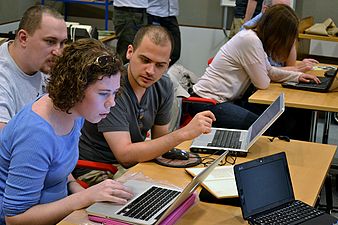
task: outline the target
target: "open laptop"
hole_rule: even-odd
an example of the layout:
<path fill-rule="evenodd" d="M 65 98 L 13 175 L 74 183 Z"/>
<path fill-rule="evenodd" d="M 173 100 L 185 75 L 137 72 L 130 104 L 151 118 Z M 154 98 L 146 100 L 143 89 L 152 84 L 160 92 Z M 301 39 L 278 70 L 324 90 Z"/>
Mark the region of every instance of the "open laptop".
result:
<path fill-rule="evenodd" d="M 259 225 L 262 224 L 293 224 L 316 225 L 337 224 L 338 219 L 328 214 L 318 210 L 307 204 L 295 199 L 285 152 L 281 152 L 276 154 L 261 158 L 234 166 L 234 171 L 238 193 L 241 204 L 243 218 L 251 224 Z"/>
<path fill-rule="evenodd" d="M 125 183 L 124 184 L 132 189 L 135 196 L 125 205 L 119 205 L 111 203 L 96 203 L 86 209 L 88 215 L 97 216 L 108 218 L 133 224 L 158 224 L 190 197 L 196 189 L 229 152 L 225 151 L 221 156 L 217 158 L 214 162 L 207 167 L 186 186 L 183 191 L 178 189 L 163 186 L 144 181 L 136 180 L 130 180 Z M 159 190 L 159 194 L 154 193 Z"/>
<path fill-rule="evenodd" d="M 308 83 L 288 82 L 283 82 L 282 85 L 283 87 L 309 91 L 320 92 L 328 92 L 333 90 L 337 88 L 338 86 L 338 81 L 336 81 L 336 76 L 338 69 L 334 68 L 329 70 L 325 72 L 324 77 L 317 77 L 319 78 L 321 82 L 320 84 L 312 83 Z"/>
<path fill-rule="evenodd" d="M 249 128 L 248 130 L 229 129 L 219 128 L 212 128 L 210 133 L 201 135 L 193 140 L 192 144 L 190 147 L 190 151 L 197 153 L 215 154 L 219 154 L 226 150 L 229 150 L 231 154 L 236 153 L 237 156 L 246 156 L 248 150 L 256 141 L 276 120 L 285 110 L 285 105 L 284 94 L 282 93 L 261 115 Z"/>

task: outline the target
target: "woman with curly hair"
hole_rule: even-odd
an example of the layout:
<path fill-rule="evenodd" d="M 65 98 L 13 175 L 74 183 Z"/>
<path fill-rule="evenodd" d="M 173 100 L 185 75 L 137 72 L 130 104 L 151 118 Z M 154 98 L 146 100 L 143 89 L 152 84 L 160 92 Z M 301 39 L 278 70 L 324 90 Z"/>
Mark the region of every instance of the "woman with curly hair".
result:
<path fill-rule="evenodd" d="M 87 189 L 83 189 L 72 177 L 71 172 L 74 168 L 78 159 L 78 144 L 81 128 L 85 119 L 93 123 L 97 123 L 109 113 L 111 107 L 115 105 L 115 96 L 120 86 L 120 79 L 123 69 L 120 61 L 99 41 L 92 39 L 82 39 L 68 46 L 64 50 L 63 55 L 58 58 L 50 74 L 50 79 L 47 87 L 48 93 L 27 105 L 14 117 L 2 131 L 0 138 L 0 224 L 55 224 L 73 211 L 86 207 L 98 201 L 107 201 L 122 204 L 132 197 L 131 192 L 119 182 L 108 179 Z"/>

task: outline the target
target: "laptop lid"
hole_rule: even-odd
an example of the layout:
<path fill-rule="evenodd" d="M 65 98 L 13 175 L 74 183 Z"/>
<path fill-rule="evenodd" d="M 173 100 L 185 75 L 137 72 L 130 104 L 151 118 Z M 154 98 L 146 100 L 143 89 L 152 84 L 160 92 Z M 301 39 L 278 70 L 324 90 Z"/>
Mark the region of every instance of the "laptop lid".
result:
<path fill-rule="evenodd" d="M 164 219 L 172 212 L 183 203 L 186 199 L 190 197 L 196 189 L 208 176 L 219 164 L 225 157 L 228 153 L 230 151 L 226 151 L 216 159 L 207 167 L 200 173 L 192 179 L 192 181 L 186 186 L 182 192 L 169 208 L 168 208 L 158 221 L 156 224 L 158 224 Z"/>
<path fill-rule="evenodd" d="M 146 221 L 143 221 L 128 217 L 124 216 L 118 215 L 118 212 L 126 205 L 119 205 L 105 202 L 95 203 L 86 209 L 87 213 L 91 215 L 108 218 L 120 221 L 123 221 L 131 223 L 144 224 L 158 224 L 177 208 L 186 200 L 191 196 L 196 189 L 204 180 L 211 172 L 221 161 L 227 155 L 228 151 L 225 151 L 222 155 L 217 158 L 214 162 L 207 167 L 187 185 L 184 189 L 173 201 L 169 203 L 171 205 L 160 210 L 150 219 Z M 130 187 L 135 193 L 135 199 L 141 194 L 148 189 L 153 186 L 160 186 L 166 188 L 162 185 L 153 184 L 147 181 L 135 180 L 129 180 L 124 184 Z M 169 187 L 167 189 L 174 189 Z"/>
<path fill-rule="evenodd" d="M 289 171 L 286 156 L 284 152 L 283 152 L 261 158 L 234 166 L 234 171 L 238 193 L 240 199 L 243 218 L 247 220 L 249 218 L 265 211 L 273 209 L 284 204 L 295 200 Z"/>
<path fill-rule="evenodd" d="M 249 149 L 264 132 L 271 126 L 284 111 L 285 109 L 285 100 L 284 93 L 281 93 L 277 98 L 260 116 L 250 127 L 248 131 L 248 143 L 247 149 Z"/>
<path fill-rule="evenodd" d="M 221 152 L 220 150 L 227 150 L 246 153 L 248 150 L 255 142 L 275 121 L 285 110 L 285 106 L 284 93 L 281 93 L 277 98 L 261 115 L 249 128 L 248 130 L 229 129 L 219 128 L 212 128 L 212 132 L 208 134 L 203 134 L 194 139 L 190 148 L 192 152 L 206 153 L 210 153 Z M 213 139 L 215 135 L 217 130 L 237 131 L 241 132 L 241 136 L 240 140 L 244 143 L 240 148 L 232 148 L 217 146 L 209 146 Z"/>

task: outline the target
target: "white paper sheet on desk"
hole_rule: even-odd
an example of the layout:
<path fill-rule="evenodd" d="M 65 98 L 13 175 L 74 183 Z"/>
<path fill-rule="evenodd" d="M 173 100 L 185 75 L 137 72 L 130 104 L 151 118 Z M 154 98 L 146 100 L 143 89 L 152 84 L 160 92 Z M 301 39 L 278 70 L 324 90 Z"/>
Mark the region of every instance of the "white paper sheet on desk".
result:
<path fill-rule="evenodd" d="M 234 175 L 233 166 L 219 166 L 214 169 L 204 181 L 201 185 L 205 188 L 217 198 L 225 198 L 238 197 L 238 195 L 235 178 Z M 190 175 L 195 176 L 203 170 L 205 168 L 186 168 L 186 170 Z"/>
<path fill-rule="evenodd" d="M 314 65 L 312 70 L 325 70 L 336 69 L 336 67 L 335 66 L 327 65 Z"/>

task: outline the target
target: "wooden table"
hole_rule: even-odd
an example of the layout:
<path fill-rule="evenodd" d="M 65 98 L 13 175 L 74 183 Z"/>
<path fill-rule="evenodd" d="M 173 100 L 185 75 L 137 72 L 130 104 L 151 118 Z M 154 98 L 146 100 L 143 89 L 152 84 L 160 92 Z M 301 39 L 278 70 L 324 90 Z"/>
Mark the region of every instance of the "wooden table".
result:
<path fill-rule="evenodd" d="M 301 39 L 318 40 L 323 41 L 338 42 L 338 37 L 334 36 L 325 36 L 309 34 L 299 33 L 298 38 Z"/>
<path fill-rule="evenodd" d="M 287 156 L 291 177 L 296 198 L 301 200 L 313 206 L 317 199 L 336 150 L 336 146 L 332 145 L 327 145 L 316 143 L 298 141 L 292 140 L 291 142 L 287 142 L 276 139 L 271 143 L 268 138 L 263 136 L 251 147 L 247 157 L 236 159 L 238 163 L 280 152 L 285 151 Z M 177 224 L 184 225 L 189 224 L 194 225 L 217 224 L 227 225 L 248 224 L 243 220 L 240 208 L 232 206 L 199 202 L 182 217 Z M 151 162 L 141 163 L 130 169 L 128 173 L 142 172 L 145 175 L 150 177 L 155 180 L 170 182 L 175 185 L 182 187 L 191 181 L 191 177 L 181 168 L 174 168 L 164 167 Z M 78 210 L 71 214 L 58 224 L 62 225 L 83 224 L 96 224 L 87 220 L 87 216 L 85 210 Z M 177 147 L 186 149 L 190 146 L 191 142 L 186 142 Z"/>
<path fill-rule="evenodd" d="M 115 32 L 110 33 L 112 34 L 104 35 L 99 35 L 98 39 L 104 43 L 117 39 L 117 34 L 116 36 Z"/>
<path fill-rule="evenodd" d="M 323 138 L 322 143 L 327 143 L 331 116 L 331 113 L 327 112 L 338 112 L 338 90 L 325 93 L 321 93 L 315 92 L 298 90 L 294 89 L 284 88 L 278 83 L 272 83 L 267 89 L 263 90 L 257 90 L 253 95 L 249 97 L 249 102 L 253 103 L 266 104 L 270 104 L 283 92 L 285 95 L 285 104 L 287 107 L 291 107 L 303 109 L 309 109 L 315 111 L 313 118 L 311 131 L 311 140 L 314 141 L 316 134 L 317 115 L 317 111 L 321 111 L 326 112 L 325 119 L 325 127 L 323 131 Z M 309 71 L 307 73 L 319 76 L 323 76 L 325 70 L 315 70 Z M 330 65 L 328 66 L 333 66 L 337 67 L 337 65 Z M 329 64 L 318 64 L 321 65 L 327 65 Z M 338 82 L 336 79 L 334 82 Z"/>
<path fill-rule="evenodd" d="M 298 37 L 299 43 L 298 41 L 297 57 L 298 59 L 302 59 L 310 56 L 310 50 L 311 40 L 323 41 L 328 42 L 338 42 L 338 37 L 332 36 L 327 36 L 315 35 L 309 34 L 299 33 Z"/>
<path fill-rule="evenodd" d="M 294 89 L 284 88 L 280 84 L 272 83 L 268 89 L 256 91 L 253 95 L 249 97 L 249 102 L 255 103 L 266 104 L 270 104 L 283 92 L 285 95 L 285 106 L 290 107 L 313 110 L 311 126 L 311 130 L 310 141 L 315 141 L 317 128 L 317 123 L 318 111 L 323 111 L 325 114 L 325 119 L 323 132 L 322 137 L 322 143 L 327 144 L 328 142 L 329 131 L 331 120 L 331 116 L 332 112 L 338 112 L 338 89 L 335 91 L 325 93 L 321 93 L 315 92 L 298 90 Z M 330 211 L 333 207 L 333 203 L 331 178 L 329 177 L 326 181 L 325 187 L 326 191 L 327 211 Z M 323 75 L 325 71 L 321 70 L 315 70 L 307 72 L 307 73 L 319 76 Z M 332 66 L 338 67 L 336 65 L 329 65 Z M 329 64 L 319 64 L 322 65 L 327 65 Z M 334 82 L 338 82 L 336 79 Z"/>

